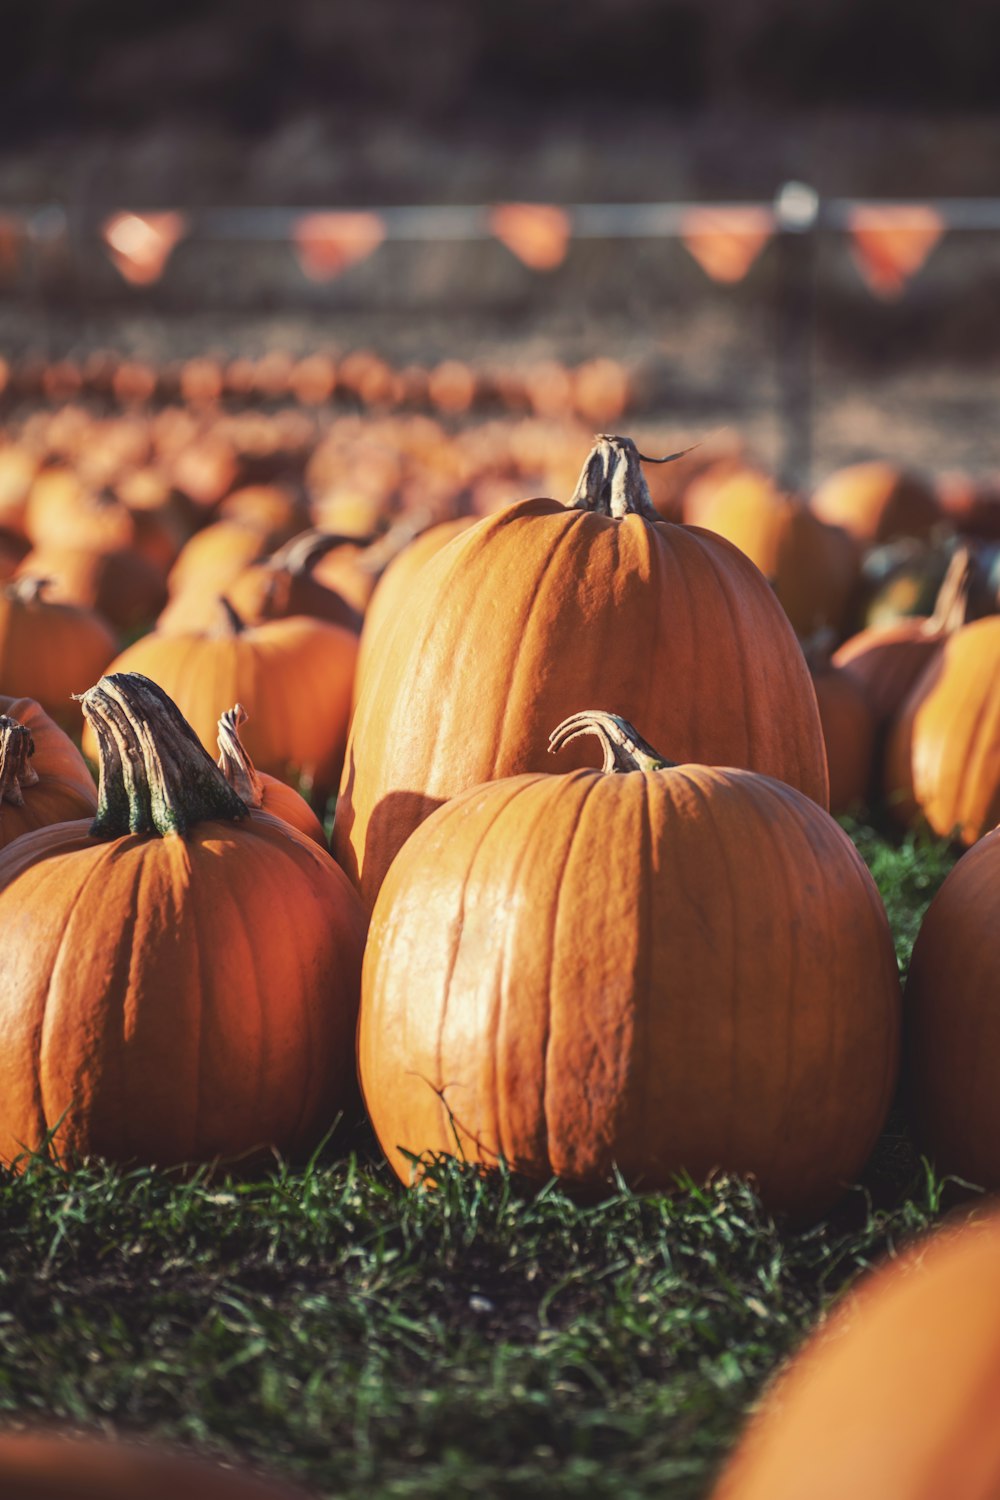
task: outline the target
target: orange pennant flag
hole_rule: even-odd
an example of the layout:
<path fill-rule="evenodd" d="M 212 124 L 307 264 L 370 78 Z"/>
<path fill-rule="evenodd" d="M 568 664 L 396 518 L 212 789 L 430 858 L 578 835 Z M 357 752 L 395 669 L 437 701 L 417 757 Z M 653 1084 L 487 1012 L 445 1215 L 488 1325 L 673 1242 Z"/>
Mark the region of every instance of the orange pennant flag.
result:
<path fill-rule="evenodd" d="M 874 207 L 857 207 L 851 213 L 849 221 L 853 257 L 861 275 L 872 293 L 886 301 L 900 297 L 909 279 L 918 272 L 944 233 L 945 225 L 935 210 L 926 205 L 894 205 Z"/>
<path fill-rule="evenodd" d="M 313 281 L 331 280 L 353 265 L 365 259 L 375 251 L 385 238 L 385 225 L 378 214 L 367 211 L 332 211 L 305 215 L 297 221 L 292 235 L 301 269 Z"/>
<path fill-rule="evenodd" d="M 125 280 L 135 285 L 150 285 L 159 280 L 174 248 L 186 233 L 187 223 L 185 216 L 177 212 L 138 214 L 126 211 L 115 214 L 103 224 L 102 233 L 113 263 Z"/>
<path fill-rule="evenodd" d="M 489 229 L 516 257 L 533 270 L 544 271 L 555 269 L 565 260 L 571 233 L 571 221 L 566 211 L 554 205 L 526 203 L 509 203 L 495 206 L 489 213 Z"/>
<path fill-rule="evenodd" d="M 685 213 L 682 220 L 681 237 L 685 246 L 707 275 L 718 282 L 735 283 L 743 279 L 774 233 L 774 215 L 770 209 L 747 205 L 717 208 L 694 208 Z"/>

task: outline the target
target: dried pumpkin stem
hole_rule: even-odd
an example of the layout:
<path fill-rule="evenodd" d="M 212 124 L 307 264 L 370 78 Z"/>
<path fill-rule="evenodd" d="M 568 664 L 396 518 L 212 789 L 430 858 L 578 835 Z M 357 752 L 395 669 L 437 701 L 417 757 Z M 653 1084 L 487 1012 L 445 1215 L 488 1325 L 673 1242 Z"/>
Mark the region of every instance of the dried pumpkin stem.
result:
<path fill-rule="evenodd" d="M 677 764 L 661 757 L 637 732 L 626 720 L 609 712 L 593 710 L 578 713 L 564 720 L 551 734 L 548 748 L 550 753 L 557 753 L 571 741 L 585 735 L 595 735 L 601 743 L 604 759 L 602 770 L 606 773 L 621 773 L 635 771 L 651 772 L 671 768 Z"/>
<path fill-rule="evenodd" d="M 223 619 L 218 632 L 223 635 L 240 635 L 246 628 L 246 623 L 226 596 L 219 596 L 219 604 Z"/>
<path fill-rule="evenodd" d="M 13 580 L 4 585 L 4 592 L 7 597 L 23 603 L 32 603 L 41 601 L 44 592 L 51 587 L 52 581 L 49 577 L 24 576 Z"/>
<path fill-rule="evenodd" d="M 11 806 L 23 806 L 23 789 L 37 783 L 39 778 L 29 761 L 35 749 L 32 735 L 28 728 L 12 717 L 4 715 L 0 717 L 0 807 L 5 800 Z"/>
<path fill-rule="evenodd" d="M 266 568 L 276 571 L 286 571 L 296 574 L 309 573 L 317 561 L 330 552 L 344 546 L 367 548 L 375 539 L 373 535 L 354 535 L 326 532 L 319 529 L 312 529 L 298 534 L 268 557 L 263 564 Z"/>
<path fill-rule="evenodd" d="M 595 445 L 586 459 L 569 507 L 594 512 L 620 520 L 629 514 L 638 514 L 654 522 L 662 519 L 654 508 L 641 466 L 642 462 L 667 463 L 682 457 L 689 449 L 657 459 L 648 459 L 639 453 L 633 440 L 624 436 L 603 434 L 595 436 Z"/>
<path fill-rule="evenodd" d="M 248 716 L 243 706 L 239 703 L 222 714 L 218 725 L 218 745 L 220 752 L 218 764 L 227 782 L 248 807 L 258 808 L 262 806 L 263 796 L 263 783 L 239 735 L 239 727 L 247 721 Z"/>
<path fill-rule="evenodd" d="M 962 546 L 954 552 L 937 595 L 931 617 L 931 625 L 934 632 L 949 634 L 970 621 L 972 593 L 979 577 L 979 565 L 970 548 Z"/>
<path fill-rule="evenodd" d="M 90 832 L 98 839 L 116 839 L 132 832 L 158 835 L 182 834 L 199 822 L 209 820 L 235 821 L 244 818 L 249 810 L 223 776 L 171 699 L 153 681 L 137 673 L 117 673 L 103 678 L 79 698 L 84 714 L 97 736 L 100 756 L 98 811 Z"/>

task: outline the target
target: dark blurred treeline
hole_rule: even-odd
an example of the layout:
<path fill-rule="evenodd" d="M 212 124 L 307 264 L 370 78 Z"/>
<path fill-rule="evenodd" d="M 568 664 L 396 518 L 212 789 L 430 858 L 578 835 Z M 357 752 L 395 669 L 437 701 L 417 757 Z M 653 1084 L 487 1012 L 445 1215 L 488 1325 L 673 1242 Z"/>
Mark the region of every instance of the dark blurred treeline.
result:
<path fill-rule="evenodd" d="M 265 131 L 298 110 L 330 108 L 405 112 L 426 120 L 472 117 L 489 111 L 610 110 L 655 106 L 681 111 L 731 107 L 774 111 L 825 106 L 896 108 L 936 113 L 991 110 L 1000 104 L 1000 3 L 996 0 L 657 0 L 168 0 L 10 0 L 2 6 L 4 40 L 0 50 L 0 120 L 7 143 L 71 127 L 126 128 L 186 111 L 244 131 Z"/>

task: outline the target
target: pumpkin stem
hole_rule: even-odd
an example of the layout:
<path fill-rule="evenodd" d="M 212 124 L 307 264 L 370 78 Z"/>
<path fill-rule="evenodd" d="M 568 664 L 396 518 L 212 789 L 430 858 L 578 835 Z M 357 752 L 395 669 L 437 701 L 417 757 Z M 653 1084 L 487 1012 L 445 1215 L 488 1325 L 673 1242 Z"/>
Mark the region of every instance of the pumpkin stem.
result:
<path fill-rule="evenodd" d="M 111 840 L 133 832 L 158 835 L 182 834 L 201 820 L 238 820 L 247 816 L 248 808 L 228 783 L 172 700 L 157 684 L 137 673 L 116 673 L 103 678 L 78 699 L 98 739 L 100 761 L 98 811 L 90 832 L 95 838 Z"/>
<path fill-rule="evenodd" d="M 367 548 L 376 538 L 372 535 L 355 536 L 312 529 L 298 534 L 268 557 L 263 564 L 266 568 L 276 571 L 286 571 L 296 574 L 309 573 L 318 561 L 329 552 L 344 546 Z"/>
<path fill-rule="evenodd" d="M 246 623 L 226 596 L 219 596 L 219 604 L 224 616 L 224 622 L 220 627 L 219 633 L 223 635 L 240 635 L 246 628 Z"/>
<path fill-rule="evenodd" d="M 642 462 L 663 463 L 675 461 L 692 449 L 686 449 L 659 459 L 647 458 L 639 453 L 632 439 L 622 436 L 604 434 L 595 436 L 595 445 L 586 459 L 569 507 L 596 512 L 618 519 L 633 512 L 655 522 L 662 519 L 653 506 L 641 466 Z"/>
<path fill-rule="evenodd" d="M 261 779 L 239 735 L 239 727 L 247 721 L 248 716 L 242 704 L 238 703 L 222 714 L 218 725 L 219 767 L 229 785 L 247 807 L 258 808 L 262 806 L 263 786 Z"/>
<path fill-rule="evenodd" d="M 0 807 L 5 800 L 12 806 L 23 806 L 23 788 L 36 784 L 40 778 L 28 761 L 35 749 L 33 738 L 28 728 L 12 717 L 4 715 L 0 717 Z"/>
<path fill-rule="evenodd" d="M 677 763 L 662 758 L 637 732 L 626 720 L 609 712 L 592 710 L 578 713 L 566 719 L 550 734 L 549 753 L 557 753 L 572 740 L 593 733 L 600 740 L 604 757 L 602 769 L 605 773 L 638 771 L 651 772 L 674 767 Z"/>
<path fill-rule="evenodd" d="M 4 592 L 7 597 L 23 603 L 32 603 L 40 601 L 45 590 L 51 587 L 52 582 L 50 578 L 31 576 L 24 576 L 10 580 L 4 587 Z"/>
<path fill-rule="evenodd" d="M 930 624 L 934 633 L 950 634 L 972 619 L 972 592 L 979 579 L 979 567 L 976 559 L 970 548 L 961 545 L 953 554 L 938 592 L 930 619 Z"/>

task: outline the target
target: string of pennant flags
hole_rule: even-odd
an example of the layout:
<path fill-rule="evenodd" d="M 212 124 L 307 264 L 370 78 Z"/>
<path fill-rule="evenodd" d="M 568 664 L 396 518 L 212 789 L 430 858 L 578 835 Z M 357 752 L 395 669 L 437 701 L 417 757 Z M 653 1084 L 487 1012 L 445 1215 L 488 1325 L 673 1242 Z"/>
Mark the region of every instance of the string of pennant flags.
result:
<path fill-rule="evenodd" d="M 857 270 L 873 296 L 888 300 L 900 297 L 946 233 L 952 230 L 1000 230 L 1000 199 L 950 199 L 911 203 L 821 197 L 805 184 L 789 183 L 773 202 L 721 203 L 556 204 L 520 202 L 473 206 L 416 206 L 362 209 L 219 208 L 147 211 L 121 209 L 72 224 L 73 233 L 97 236 L 123 280 L 135 286 L 150 286 L 161 280 L 176 249 L 185 239 L 288 243 L 306 277 L 317 283 L 332 281 L 391 241 L 498 241 L 531 271 L 552 272 L 564 263 L 573 241 L 591 239 L 678 239 L 708 277 L 722 285 L 741 282 L 775 236 L 831 229 L 846 234 Z M 23 245 L 67 236 L 71 226 L 70 210 L 53 206 L 0 210 L 0 271 L 15 271 Z"/>

